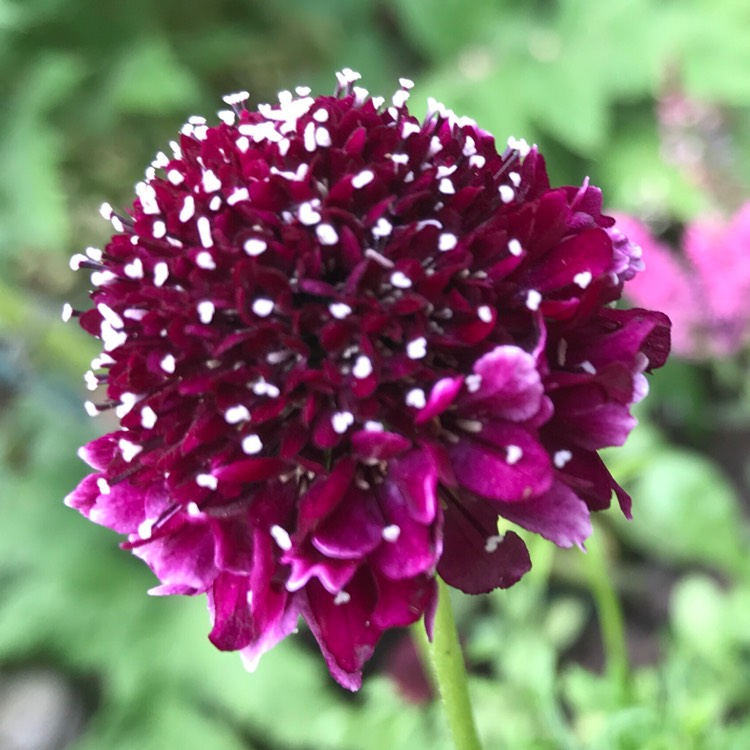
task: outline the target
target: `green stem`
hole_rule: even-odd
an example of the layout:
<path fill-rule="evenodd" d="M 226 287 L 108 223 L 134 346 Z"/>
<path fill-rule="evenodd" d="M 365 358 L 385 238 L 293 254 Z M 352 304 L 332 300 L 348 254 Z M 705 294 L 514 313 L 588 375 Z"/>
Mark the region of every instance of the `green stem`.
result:
<path fill-rule="evenodd" d="M 625 633 L 624 620 L 617 593 L 613 584 L 603 539 L 604 531 L 600 526 L 586 542 L 590 585 L 598 614 L 604 647 L 608 674 L 623 695 L 627 692 L 629 677 L 629 663 Z"/>
<path fill-rule="evenodd" d="M 431 643 L 427 640 L 422 622 L 415 623 L 414 630 L 424 660 L 429 664 L 433 679 L 440 693 L 446 717 L 456 750 L 481 750 L 473 716 L 468 689 L 467 678 L 462 650 L 460 645 L 451 602 L 449 587 L 439 578 L 439 599 L 434 626 L 433 639 Z"/>

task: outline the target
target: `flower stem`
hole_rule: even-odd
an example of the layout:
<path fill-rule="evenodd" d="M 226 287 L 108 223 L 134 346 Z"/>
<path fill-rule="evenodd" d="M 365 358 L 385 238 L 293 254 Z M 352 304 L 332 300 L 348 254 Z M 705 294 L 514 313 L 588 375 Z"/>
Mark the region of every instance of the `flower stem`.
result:
<path fill-rule="evenodd" d="M 624 619 L 618 596 L 611 578 L 604 542 L 602 538 L 604 530 L 600 526 L 586 542 L 590 585 L 599 619 L 607 666 L 607 671 L 613 683 L 624 697 L 627 691 L 629 676 L 629 663 L 625 633 Z"/>
<path fill-rule="evenodd" d="M 450 598 L 450 588 L 439 578 L 439 600 L 435 618 L 433 638 L 431 643 L 427 640 L 422 622 L 418 622 L 414 628 L 424 661 L 428 663 L 435 683 L 440 693 L 446 717 L 456 750 L 481 750 L 473 716 L 469 694 L 465 666 Z"/>

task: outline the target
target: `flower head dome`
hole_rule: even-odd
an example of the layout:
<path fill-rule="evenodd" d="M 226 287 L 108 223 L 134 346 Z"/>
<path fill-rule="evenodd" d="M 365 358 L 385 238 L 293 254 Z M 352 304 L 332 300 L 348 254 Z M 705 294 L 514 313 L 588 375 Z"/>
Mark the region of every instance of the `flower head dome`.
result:
<path fill-rule="evenodd" d="M 592 186 L 551 188 L 539 152 L 516 140 L 499 152 L 491 135 L 436 104 L 422 123 L 407 112 L 408 80 L 387 104 L 368 95 L 345 70 L 336 95 L 313 98 L 305 88 L 250 112 L 237 94 L 217 126 L 192 117 L 169 155 L 158 154 L 126 215 L 103 209 L 116 232 L 104 250 L 74 257 L 73 266 L 92 270 L 92 309 L 73 315 L 104 347 L 86 381 L 107 391 L 89 412 L 114 409 L 121 428 L 84 446 L 80 454 L 95 469 L 66 500 L 94 521 L 128 536 L 124 546 L 147 562 L 161 582 L 154 594 L 207 594 L 213 627 L 210 638 L 219 649 L 240 650 L 249 665 L 305 619 L 318 641 L 332 674 L 345 687 L 357 689 L 364 664 L 384 630 L 414 622 L 435 609 L 436 576 L 472 595 L 512 585 L 531 567 L 527 549 L 516 532 L 498 533 L 498 515 L 564 546 L 583 543 L 590 531 L 589 512 L 607 507 L 614 489 L 626 514 L 630 503 L 596 454 L 599 447 L 622 444 L 634 424 L 629 407 L 647 393 L 644 371 L 662 365 L 668 350 L 668 320 L 660 313 L 611 307 L 641 263 L 633 247 L 611 232 L 612 220 L 602 215 L 600 191 Z"/>

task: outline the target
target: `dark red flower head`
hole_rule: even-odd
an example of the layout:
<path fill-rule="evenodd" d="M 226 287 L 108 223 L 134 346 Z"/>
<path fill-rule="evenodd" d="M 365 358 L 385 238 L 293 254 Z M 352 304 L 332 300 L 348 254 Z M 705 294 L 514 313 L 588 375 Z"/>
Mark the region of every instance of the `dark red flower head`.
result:
<path fill-rule="evenodd" d="M 105 249 L 74 257 L 74 266 L 93 270 L 93 307 L 80 315 L 81 326 L 102 340 L 104 351 L 86 377 L 92 389 L 106 385 L 106 397 L 89 412 L 115 408 L 121 429 L 89 443 L 80 454 L 95 469 L 66 500 L 92 520 L 127 535 L 126 547 L 145 560 L 161 581 L 155 594 L 207 594 L 213 625 L 210 638 L 219 649 L 240 650 L 249 664 L 294 629 L 301 614 L 316 637 L 333 676 L 348 689 L 360 686 L 362 668 L 384 630 L 413 623 L 435 607 L 435 576 L 470 594 L 512 585 L 531 567 L 527 551 L 517 533 L 498 533 L 498 515 L 564 546 L 581 545 L 591 531 L 589 512 L 607 507 L 614 489 L 626 514 L 630 500 L 608 473 L 596 450 L 623 442 L 635 423 L 629 408 L 648 391 L 643 371 L 663 365 L 669 346 L 669 322 L 660 313 L 611 307 L 641 262 L 633 246 L 613 233 L 594 186 L 550 188 L 542 157 L 521 140 L 498 153 L 492 135 L 437 105 L 422 123 L 407 112 L 408 80 L 387 105 L 353 84 L 357 76 L 345 70 L 336 95 L 312 98 L 305 88 L 248 112 L 242 95 L 226 98 L 235 111 L 222 112 L 219 126 L 192 117 L 168 156 L 159 153 L 126 216 L 102 209 L 117 231 Z"/>

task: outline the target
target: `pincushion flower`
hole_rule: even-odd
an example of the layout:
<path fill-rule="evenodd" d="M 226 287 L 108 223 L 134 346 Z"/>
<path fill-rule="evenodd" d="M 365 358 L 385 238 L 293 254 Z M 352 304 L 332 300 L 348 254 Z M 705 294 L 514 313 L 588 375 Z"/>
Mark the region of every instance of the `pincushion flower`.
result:
<path fill-rule="evenodd" d="M 500 154 L 491 135 L 436 104 L 422 123 L 407 112 L 408 80 L 387 105 L 353 84 L 357 75 L 345 70 L 335 96 L 311 97 L 305 88 L 250 112 L 235 95 L 216 126 L 192 117 L 169 155 L 158 154 L 126 215 L 102 209 L 117 230 L 105 249 L 74 257 L 73 266 L 92 270 L 92 308 L 80 313 L 67 309 L 105 348 L 86 380 L 107 392 L 89 411 L 115 410 L 120 428 L 84 446 L 80 455 L 94 468 L 66 501 L 94 521 L 128 536 L 123 546 L 146 561 L 161 582 L 154 594 L 207 594 L 212 624 L 210 640 L 220 649 L 239 650 L 248 664 L 306 620 L 336 681 L 353 690 L 360 686 L 362 669 L 384 630 L 430 618 L 436 604 L 436 576 L 472 595 L 515 584 L 531 566 L 526 547 L 515 531 L 498 532 L 498 515 L 562 546 L 582 545 L 591 530 L 589 512 L 607 507 L 614 489 L 626 514 L 630 502 L 597 455 L 599 447 L 622 444 L 635 422 L 629 407 L 647 393 L 644 371 L 663 365 L 668 349 L 668 319 L 659 313 L 611 307 L 641 263 L 633 246 L 612 233 L 613 221 L 602 214 L 600 190 L 588 185 L 551 189 L 540 153 L 517 140 Z"/>
<path fill-rule="evenodd" d="M 750 203 L 744 203 L 727 222 L 712 216 L 690 222 L 684 231 L 679 253 L 655 238 L 647 226 L 633 217 L 625 215 L 618 217 L 618 223 L 633 241 L 642 247 L 649 259 L 648 268 L 627 287 L 627 296 L 639 304 L 655 305 L 669 314 L 673 324 L 673 344 L 675 353 L 691 360 L 703 360 L 735 354 L 750 341 L 750 257 L 747 250 L 750 245 Z"/>

